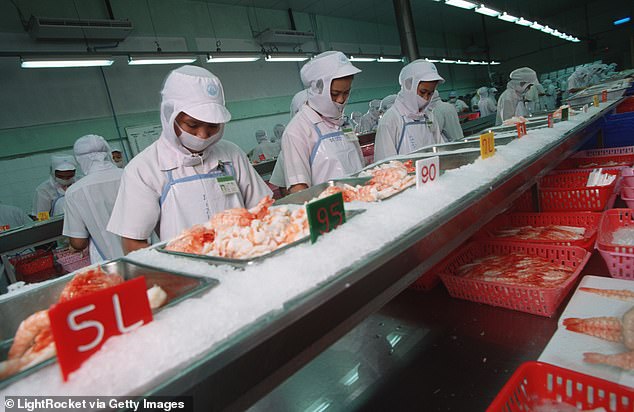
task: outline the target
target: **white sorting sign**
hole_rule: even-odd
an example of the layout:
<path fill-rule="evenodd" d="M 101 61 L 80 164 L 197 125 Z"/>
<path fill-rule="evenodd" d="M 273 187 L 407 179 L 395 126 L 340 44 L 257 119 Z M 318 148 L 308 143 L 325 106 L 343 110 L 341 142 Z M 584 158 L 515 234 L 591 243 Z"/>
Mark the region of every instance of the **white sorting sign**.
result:
<path fill-rule="evenodd" d="M 135 156 L 158 139 L 160 136 L 162 129 L 161 124 L 156 125 L 138 126 L 125 128 L 128 139 L 133 156 Z"/>

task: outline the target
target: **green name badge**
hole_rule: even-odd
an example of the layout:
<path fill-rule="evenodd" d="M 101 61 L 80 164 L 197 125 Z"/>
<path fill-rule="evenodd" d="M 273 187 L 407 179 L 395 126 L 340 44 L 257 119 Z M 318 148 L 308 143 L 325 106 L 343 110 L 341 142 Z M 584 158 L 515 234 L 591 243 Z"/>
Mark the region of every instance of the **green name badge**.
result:
<path fill-rule="evenodd" d="M 561 119 L 563 121 L 568 121 L 569 117 L 569 109 L 567 106 L 566 108 L 562 108 Z"/>
<path fill-rule="evenodd" d="M 306 208 L 310 232 L 311 243 L 313 243 L 322 235 L 336 228 L 346 222 L 343 197 L 341 193 L 337 193 L 319 200 L 313 201 L 307 204 Z"/>
<path fill-rule="evenodd" d="M 226 195 L 234 194 L 239 192 L 239 188 L 235 179 L 233 176 L 222 176 L 217 178 L 217 181 L 223 194 Z"/>

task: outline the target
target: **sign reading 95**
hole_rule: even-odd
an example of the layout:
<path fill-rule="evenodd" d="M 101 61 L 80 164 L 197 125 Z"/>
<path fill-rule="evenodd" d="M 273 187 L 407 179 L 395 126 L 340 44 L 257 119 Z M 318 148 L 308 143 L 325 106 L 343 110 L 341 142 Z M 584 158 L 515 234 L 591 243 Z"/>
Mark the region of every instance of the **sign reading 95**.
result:
<path fill-rule="evenodd" d="M 341 193 L 336 193 L 332 195 L 306 204 L 306 209 L 310 232 L 311 242 L 314 243 L 318 237 L 336 228 L 346 222 L 344 203 L 343 197 Z"/>

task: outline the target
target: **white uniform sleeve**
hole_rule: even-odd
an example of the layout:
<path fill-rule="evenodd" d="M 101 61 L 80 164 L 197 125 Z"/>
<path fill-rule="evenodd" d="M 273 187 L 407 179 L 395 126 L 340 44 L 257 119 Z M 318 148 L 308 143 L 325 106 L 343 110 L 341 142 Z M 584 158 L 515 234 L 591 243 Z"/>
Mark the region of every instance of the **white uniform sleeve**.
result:
<path fill-rule="evenodd" d="M 396 148 L 400 133 L 399 126 L 392 118 L 392 116 L 384 116 L 379 121 L 375 137 L 374 152 L 374 160 L 378 161 L 397 154 Z"/>
<path fill-rule="evenodd" d="M 309 186 L 312 184 L 312 174 L 310 166 L 310 147 L 308 143 L 309 136 L 301 135 L 299 127 L 291 130 L 290 124 L 284 132 L 282 139 L 282 150 L 285 156 L 284 167 L 284 171 L 286 179 L 287 188 L 297 184 L 305 184 Z"/>
<path fill-rule="evenodd" d="M 515 115 L 516 105 L 510 95 L 505 91 L 500 98 L 498 102 L 496 122 L 497 125 L 502 124 L 503 121 L 511 118 Z"/>
<path fill-rule="evenodd" d="M 233 157 L 234 164 L 237 177 L 238 186 L 243 197 L 246 208 L 250 208 L 256 205 L 263 198 L 268 195 L 272 197 L 272 192 L 250 163 L 245 153 L 238 149 L 236 154 Z"/>
<path fill-rule="evenodd" d="M 444 111 L 444 127 L 443 129 L 450 141 L 454 141 L 461 140 L 464 136 L 463 131 L 461 127 L 459 118 L 457 112 L 454 110 L 450 111 Z"/>
<path fill-rule="evenodd" d="M 52 199 L 48 195 L 42 188 L 38 187 L 35 192 L 33 203 L 33 215 L 37 216 L 39 212 L 51 212 L 52 203 Z"/>
<path fill-rule="evenodd" d="M 279 187 L 286 188 L 286 180 L 284 174 L 284 167 L 283 152 L 280 152 L 275 165 L 273 171 L 269 180 L 270 183 Z"/>
<path fill-rule="evenodd" d="M 79 193 L 75 191 L 65 195 L 65 211 L 63 229 L 63 235 L 75 238 L 81 238 L 88 239 L 90 235 L 80 213 Z"/>
<path fill-rule="evenodd" d="M 150 165 L 141 164 L 140 167 L 126 167 L 123 174 L 116 201 L 107 228 L 108 231 L 122 237 L 139 240 L 145 240 L 149 238 L 157 225 L 160 217 L 160 206 L 159 202 L 161 194 L 158 193 L 145 183 L 143 177 L 140 172 L 142 166 L 153 167 Z"/>

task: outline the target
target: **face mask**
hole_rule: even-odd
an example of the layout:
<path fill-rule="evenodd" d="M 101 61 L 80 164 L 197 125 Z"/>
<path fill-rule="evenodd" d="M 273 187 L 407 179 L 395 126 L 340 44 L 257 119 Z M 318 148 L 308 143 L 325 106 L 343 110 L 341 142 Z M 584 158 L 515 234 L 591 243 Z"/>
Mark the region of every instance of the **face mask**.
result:
<path fill-rule="evenodd" d="M 59 184 L 63 186 L 67 186 L 71 185 L 74 181 L 74 177 L 72 178 L 67 179 L 63 179 L 58 177 L 55 177 L 55 181 Z"/>
<path fill-rule="evenodd" d="M 338 115 L 332 119 L 338 119 L 342 117 L 345 109 L 345 103 L 343 104 L 338 103 L 333 101 L 332 103 L 333 103 L 336 108 Z"/>
<path fill-rule="evenodd" d="M 425 99 L 422 97 L 418 95 L 417 96 L 417 102 L 419 110 L 420 111 L 422 111 L 429 105 L 430 101 Z"/>
<path fill-rule="evenodd" d="M 222 125 L 219 131 L 215 134 L 206 139 L 202 139 L 183 130 L 177 122 L 174 122 L 181 132 L 179 138 L 183 146 L 195 152 L 199 152 L 203 151 L 208 147 L 217 142 L 222 138 L 224 128 Z"/>
<path fill-rule="evenodd" d="M 114 161 L 114 163 L 118 168 L 122 168 L 124 167 L 124 163 L 123 160 L 119 160 L 121 161 Z"/>

